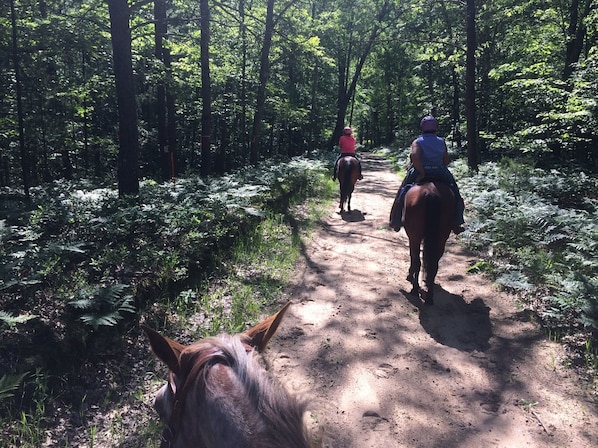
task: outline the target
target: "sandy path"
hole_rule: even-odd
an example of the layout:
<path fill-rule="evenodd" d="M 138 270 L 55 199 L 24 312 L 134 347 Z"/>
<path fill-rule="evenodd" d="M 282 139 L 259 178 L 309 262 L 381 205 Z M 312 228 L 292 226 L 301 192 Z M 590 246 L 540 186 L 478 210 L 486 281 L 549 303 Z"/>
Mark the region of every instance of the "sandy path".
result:
<path fill-rule="evenodd" d="M 388 214 L 400 180 L 390 169 L 388 162 L 371 155 L 364 155 L 364 180 L 358 183 L 353 198 L 353 213 L 340 216 L 335 207 L 323 221 L 304 251 L 293 285 L 286 293 L 294 303 L 266 355 L 275 373 L 290 389 L 313 397 L 315 419 L 324 429 L 327 447 L 385 448 L 392 447 L 598 447 L 598 413 L 596 401 L 580 387 L 574 374 L 560 366 L 561 346 L 545 340 L 540 329 L 515 308 L 513 298 L 499 292 L 480 275 L 466 274 L 466 269 L 476 258 L 457 245 L 454 235 L 449 238 L 447 252 L 441 261 L 434 307 L 423 307 L 418 300 L 407 293 L 408 247 L 404 231 L 397 233 L 387 228 Z"/>

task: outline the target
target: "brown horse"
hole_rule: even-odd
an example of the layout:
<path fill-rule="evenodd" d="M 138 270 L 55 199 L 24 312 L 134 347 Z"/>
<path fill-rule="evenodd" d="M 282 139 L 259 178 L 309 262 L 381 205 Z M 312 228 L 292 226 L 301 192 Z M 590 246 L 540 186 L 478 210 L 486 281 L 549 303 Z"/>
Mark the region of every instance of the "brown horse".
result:
<path fill-rule="evenodd" d="M 412 294 L 420 295 L 419 274 L 421 266 L 420 249 L 423 240 L 423 250 L 424 280 L 426 290 L 423 295 L 424 300 L 427 305 L 434 305 L 434 284 L 438 269 L 439 261 L 445 250 L 445 246 L 453 225 L 455 209 L 455 198 L 453 193 L 445 183 L 435 180 L 424 180 L 424 182 L 411 187 L 405 195 L 403 225 L 409 239 L 410 261 L 409 273 L 407 279 L 412 285 Z"/>
<path fill-rule="evenodd" d="M 167 365 L 170 371 L 170 380 L 157 394 L 153 404 L 164 423 L 161 447 L 186 448 L 307 448 L 311 445 L 302 419 L 307 405 L 292 396 L 266 372 L 258 358 L 275 332 L 289 306 L 290 302 L 277 313 L 245 332 L 234 336 L 224 335 L 207 338 L 186 346 L 165 337 L 148 327 L 142 325 L 155 355 Z"/>
<path fill-rule="evenodd" d="M 355 183 L 357 182 L 359 175 L 359 162 L 354 156 L 343 156 L 338 162 L 338 177 L 340 185 L 340 202 L 339 206 L 341 214 L 344 210 L 344 204 L 347 203 L 347 208 L 348 212 L 351 212 L 351 197 L 354 190 Z"/>

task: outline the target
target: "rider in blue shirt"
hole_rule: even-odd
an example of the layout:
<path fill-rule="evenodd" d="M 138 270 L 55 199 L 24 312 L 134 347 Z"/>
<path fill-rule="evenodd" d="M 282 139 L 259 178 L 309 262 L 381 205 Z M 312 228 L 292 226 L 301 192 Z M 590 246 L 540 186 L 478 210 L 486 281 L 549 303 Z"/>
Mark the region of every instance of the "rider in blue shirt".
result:
<path fill-rule="evenodd" d="M 396 231 L 400 231 L 405 194 L 412 185 L 420 181 L 425 177 L 434 177 L 448 184 L 455 196 L 456 204 L 455 222 L 453 228 L 453 233 L 458 234 L 464 231 L 463 224 L 464 204 L 453 175 L 446 167 L 450 162 L 445 140 L 437 136 L 438 124 L 437 120 L 432 115 L 422 118 L 420 125 L 422 134 L 411 143 L 411 165 L 401 187 L 397 200 L 397 207 L 389 225 Z"/>

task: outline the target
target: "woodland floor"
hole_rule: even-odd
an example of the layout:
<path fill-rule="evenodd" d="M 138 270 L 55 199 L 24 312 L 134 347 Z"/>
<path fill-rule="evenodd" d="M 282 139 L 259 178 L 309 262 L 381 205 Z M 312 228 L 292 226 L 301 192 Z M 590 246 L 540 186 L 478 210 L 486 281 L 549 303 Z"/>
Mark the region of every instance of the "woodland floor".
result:
<path fill-rule="evenodd" d="M 369 154 L 363 154 L 364 180 L 358 182 L 352 200 L 353 212 L 340 214 L 335 206 L 306 242 L 292 282 L 285 292 L 281 305 L 290 299 L 293 303 L 264 356 L 273 374 L 292 391 L 311 399 L 312 426 L 319 428 L 326 448 L 441 448 L 598 447 L 598 400 L 595 392 L 561 361 L 566 357 L 562 345 L 550 341 L 528 314 L 516 308 L 516 298 L 499 291 L 483 275 L 466 273 L 467 268 L 479 259 L 460 246 L 452 234 L 438 274 L 434 306 L 426 306 L 410 293 L 406 278 L 409 262 L 407 238 L 403 230 L 397 233 L 388 228 L 388 214 L 401 180 L 391 169 L 388 161 Z M 119 368 L 126 369 L 126 381 L 111 364 L 99 364 L 80 378 L 81 406 L 77 410 L 53 403 L 54 425 L 47 430 L 43 447 L 65 446 L 97 448 L 132 448 L 150 445 L 138 438 L 145 428 L 160 424 L 150 402 L 165 378 L 164 367 L 151 356 L 144 336 L 133 337 Z M 14 447 L 3 442 L 0 431 L 0 446 Z"/>
<path fill-rule="evenodd" d="M 467 274 L 465 269 L 478 259 L 460 246 L 452 234 L 438 274 L 434 307 L 425 306 L 408 292 L 411 285 L 405 280 L 408 269 L 408 242 L 403 230 L 397 233 L 387 227 L 389 210 L 401 179 L 390 170 L 389 162 L 366 153 L 363 158 L 364 180 L 358 182 L 352 200 L 353 212 L 340 214 L 335 206 L 307 243 L 294 280 L 285 295 L 294 302 L 265 355 L 274 373 L 292 391 L 312 398 L 313 418 L 323 431 L 326 446 L 333 448 L 446 447 L 598 447 L 598 409 L 596 396 L 579 381 L 575 373 L 561 364 L 564 354 L 561 344 L 548 341 L 540 327 L 516 307 L 515 298 L 497 290 L 483 275 Z"/>

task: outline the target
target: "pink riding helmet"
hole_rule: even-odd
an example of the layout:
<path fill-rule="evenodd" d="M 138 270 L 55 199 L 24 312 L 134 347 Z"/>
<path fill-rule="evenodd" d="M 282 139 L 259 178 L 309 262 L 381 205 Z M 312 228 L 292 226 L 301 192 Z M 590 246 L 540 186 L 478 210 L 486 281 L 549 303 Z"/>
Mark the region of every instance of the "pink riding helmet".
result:
<path fill-rule="evenodd" d="M 438 129 L 438 123 L 434 116 L 429 115 L 424 117 L 423 117 L 420 123 L 420 127 L 423 133 L 424 132 L 436 132 Z"/>
<path fill-rule="evenodd" d="M 346 126 L 345 128 L 344 126 L 343 132 L 345 135 L 349 135 L 352 134 L 352 128 L 348 126 Z"/>

